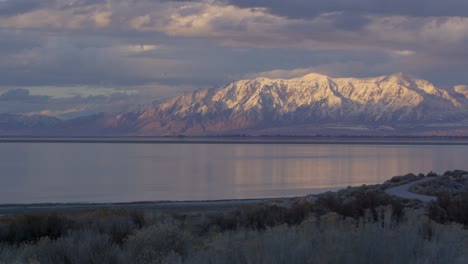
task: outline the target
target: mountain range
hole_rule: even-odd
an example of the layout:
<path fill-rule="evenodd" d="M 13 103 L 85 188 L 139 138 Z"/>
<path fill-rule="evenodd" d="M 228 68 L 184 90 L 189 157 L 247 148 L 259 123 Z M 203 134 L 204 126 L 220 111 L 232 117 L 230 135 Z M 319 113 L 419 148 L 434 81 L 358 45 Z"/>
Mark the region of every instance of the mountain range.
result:
<path fill-rule="evenodd" d="M 78 136 L 83 135 L 104 136 L 121 135 L 144 136 L 163 136 L 186 135 L 190 136 L 213 135 L 456 135 L 468 135 L 468 93 L 460 86 L 448 88 L 439 88 L 428 81 L 401 73 L 371 78 L 333 78 L 319 74 L 312 73 L 301 77 L 290 79 L 279 79 L 259 78 L 238 81 L 216 89 L 202 89 L 176 96 L 163 102 L 153 104 L 143 111 L 114 114 L 101 114 L 66 120 L 45 116 L 28 116 L 12 114 L 0 114 L 0 135 L 63 135 Z"/>

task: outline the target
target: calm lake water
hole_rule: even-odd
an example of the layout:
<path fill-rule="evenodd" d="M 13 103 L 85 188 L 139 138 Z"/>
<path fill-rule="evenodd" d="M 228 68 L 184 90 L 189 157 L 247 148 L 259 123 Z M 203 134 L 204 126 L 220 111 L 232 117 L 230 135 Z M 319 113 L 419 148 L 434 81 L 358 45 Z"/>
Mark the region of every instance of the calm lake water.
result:
<path fill-rule="evenodd" d="M 88 144 L 74 143 L 0 143 L 0 203 L 85 202 L 117 202 L 171 200 L 194 200 L 273 197 L 304 195 L 354 185 L 381 183 L 395 175 L 433 171 L 441 173 L 447 170 L 460 169 L 468 169 L 468 145 L 386 145 L 366 144 L 358 145 L 336 144 L 332 145 L 316 144 L 131 144 L 124 143 L 112 144 L 92 143 Z"/>

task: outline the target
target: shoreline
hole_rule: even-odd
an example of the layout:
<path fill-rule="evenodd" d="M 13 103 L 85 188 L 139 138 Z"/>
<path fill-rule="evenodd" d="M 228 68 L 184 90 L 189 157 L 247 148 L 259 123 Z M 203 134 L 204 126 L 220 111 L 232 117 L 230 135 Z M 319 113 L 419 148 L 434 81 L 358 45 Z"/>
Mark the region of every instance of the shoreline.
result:
<path fill-rule="evenodd" d="M 309 194 L 298 196 L 270 197 L 266 198 L 225 199 L 211 200 L 172 200 L 150 201 L 118 202 L 81 202 L 59 203 L 28 203 L 6 204 L 0 204 L 0 217 L 22 214 L 51 212 L 55 211 L 64 212 L 102 209 L 145 210 L 156 210 L 160 212 L 176 212 L 181 211 L 185 212 L 214 211 L 233 209 L 243 205 L 266 204 L 273 204 L 287 206 L 296 201 L 312 199 L 326 193 L 331 192 L 335 193 L 350 188 L 358 188 L 365 186 L 380 187 L 385 183 L 367 185 L 365 184 L 360 185 L 343 187 L 330 190 L 325 190 L 319 193 Z"/>
<path fill-rule="evenodd" d="M 118 144 L 297 144 L 322 145 L 326 144 L 331 145 L 418 145 L 468 145 L 468 137 L 434 137 L 398 136 L 383 136 L 379 137 L 363 136 L 348 137 L 340 136 L 309 136 L 248 136 L 196 137 L 98 137 L 56 137 L 12 136 L 0 136 L 0 143 L 95 143 Z"/>
<path fill-rule="evenodd" d="M 198 200 L 176 201 L 139 201 L 133 202 L 99 203 L 40 203 L 18 204 L 0 204 L 0 217 L 5 216 L 21 214 L 46 212 L 55 211 L 76 211 L 83 210 L 106 209 L 146 210 L 157 210 L 163 212 L 174 211 L 174 212 L 183 210 L 184 212 L 191 211 L 206 211 L 224 209 L 229 209 L 244 205 L 264 203 L 276 203 L 283 204 L 288 202 L 306 197 L 307 196 L 297 196 L 295 197 L 258 198 L 248 199 L 233 199 L 211 200 Z"/>
<path fill-rule="evenodd" d="M 369 189 L 380 190 L 391 196 L 405 199 L 416 200 L 425 203 L 436 200 L 436 196 L 422 195 L 411 191 L 410 188 L 415 185 L 433 182 L 438 179 L 442 179 L 445 174 L 441 176 L 437 175 L 417 176 L 413 174 L 408 174 L 401 176 L 395 176 L 381 183 L 368 185 L 364 184 L 339 188 L 332 190 L 325 190 L 319 193 L 309 194 L 298 196 L 270 197 L 264 198 L 229 199 L 207 200 L 176 200 L 146 201 L 120 202 L 81 202 L 59 203 L 28 203 L 6 204 L 0 204 L 0 217 L 33 213 L 58 212 L 83 211 L 101 209 L 132 210 L 154 210 L 160 212 L 201 212 L 226 210 L 235 208 L 246 205 L 265 204 L 278 205 L 287 207 L 298 201 L 309 201 L 327 193 L 338 193 L 360 188 Z M 456 170 L 450 173 L 456 173 L 468 176 L 467 171 L 458 171 Z"/>

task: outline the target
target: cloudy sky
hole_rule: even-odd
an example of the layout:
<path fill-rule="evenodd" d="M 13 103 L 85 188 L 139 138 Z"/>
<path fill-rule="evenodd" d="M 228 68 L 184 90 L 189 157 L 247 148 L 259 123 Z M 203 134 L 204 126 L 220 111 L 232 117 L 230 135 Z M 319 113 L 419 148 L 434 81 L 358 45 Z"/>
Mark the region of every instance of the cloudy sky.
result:
<path fill-rule="evenodd" d="M 37 113 L 70 117 L 102 111 L 116 111 L 141 105 L 192 89 L 219 86 L 234 80 L 262 75 L 269 77 L 295 77 L 311 72 L 323 73 L 335 77 L 365 77 L 404 72 L 427 79 L 442 87 L 468 84 L 468 1 L 464 0 L 272 0 L 209 0 L 205 1 L 155 0 L 0 0 L 0 108 L 0 112 Z"/>

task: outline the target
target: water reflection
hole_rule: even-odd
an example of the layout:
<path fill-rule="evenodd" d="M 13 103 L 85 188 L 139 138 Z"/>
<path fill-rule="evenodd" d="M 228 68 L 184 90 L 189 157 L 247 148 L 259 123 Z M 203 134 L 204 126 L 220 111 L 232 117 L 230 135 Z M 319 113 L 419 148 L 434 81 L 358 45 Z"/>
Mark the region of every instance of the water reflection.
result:
<path fill-rule="evenodd" d="M 467 146 L 352 145 L 279 145 L 148 144 L 49 144 L 12 143 L 0 145 L 0 166 L 2 183 L 0 187 L 0 203 L 59 202 L 107 202 L 153 200 L 190 200 L 271 197 L 301 195 L 352 185 L 379 183 L 394 175 L 432 171 L 441 172 L 454 169 L 466 169 Z"/>

